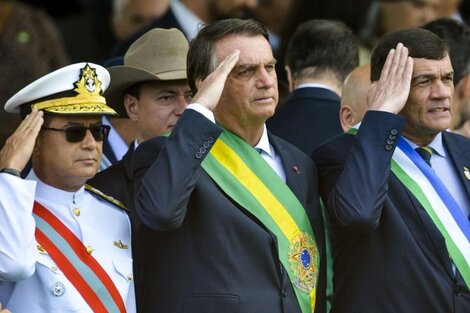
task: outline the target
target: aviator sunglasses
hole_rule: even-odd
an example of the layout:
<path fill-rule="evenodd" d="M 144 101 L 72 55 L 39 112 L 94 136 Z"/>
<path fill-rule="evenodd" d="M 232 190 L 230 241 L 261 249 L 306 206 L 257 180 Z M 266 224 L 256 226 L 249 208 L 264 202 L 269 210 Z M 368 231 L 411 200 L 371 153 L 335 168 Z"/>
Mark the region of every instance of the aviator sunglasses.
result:
<path fill-rule="evenodd" d="M 65 133 L 65 137 L 68 142 L 74 143 L 81 142 L 85 138 L 87 130 L 91 130 L 90 131 L 93 137 L 97 141 L 102 141 L 107 138 L 110 130 L 110 126 L 106 125 L 94 125 L 87 127 L 80 125 L 73 125 L 58 129 L 59 128 L 42 127 L 42 130 L 61 131 Z"/>

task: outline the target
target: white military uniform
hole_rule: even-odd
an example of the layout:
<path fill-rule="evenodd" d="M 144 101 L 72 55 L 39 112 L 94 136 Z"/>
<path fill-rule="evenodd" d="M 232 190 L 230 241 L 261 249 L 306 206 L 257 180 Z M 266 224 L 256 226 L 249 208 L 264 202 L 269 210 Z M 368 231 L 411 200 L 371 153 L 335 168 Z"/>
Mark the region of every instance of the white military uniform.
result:
<path fill-rule="evenodd" d="M 37 201 L 59 218 L 83 243 L 93 251 L 92 255 L 105 270 L 116 286 L 126 306 L 127 312 L 135 312 L 135 296 L 132 272 L 131 235 L 130 222 L 126 212 L 105 200 L 82 188 L 76 192 L 68 192 L 54 188 L 41 182 L 32 171 L 25 180 L 6 173 L 0 173 L 0 303 L 14 313 L 93 312 L 89 306 L 47 253 L 39 251 L 35 237 L 35 221 L 32 214 L 33 202 Z"/>

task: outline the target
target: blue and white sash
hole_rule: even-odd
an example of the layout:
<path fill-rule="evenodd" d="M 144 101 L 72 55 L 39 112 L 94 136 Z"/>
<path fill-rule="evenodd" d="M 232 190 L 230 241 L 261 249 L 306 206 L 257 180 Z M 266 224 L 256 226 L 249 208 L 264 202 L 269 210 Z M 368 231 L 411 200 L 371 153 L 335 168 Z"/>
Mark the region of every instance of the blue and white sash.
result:
<path fill-rule="evenodd" d="M 445 239 L 446 246 L 454 264 L 462 275 L 468 287 L 470 287 L 470 222 L 443 183 L 435 173 L 409 144 L 401 137 L 394 152 L 391 169 L 396 176 L 419 201 Z"/>

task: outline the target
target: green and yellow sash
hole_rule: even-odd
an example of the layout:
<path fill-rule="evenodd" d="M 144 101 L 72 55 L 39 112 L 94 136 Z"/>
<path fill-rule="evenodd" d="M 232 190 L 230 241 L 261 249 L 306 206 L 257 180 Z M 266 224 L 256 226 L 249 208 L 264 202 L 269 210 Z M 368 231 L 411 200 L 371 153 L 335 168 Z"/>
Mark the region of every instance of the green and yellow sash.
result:
<path fill-rule="evenodd" d="M 256 151 L 240 138 L 225 129 L 202 163 L 202 167 L 224 192 L 232 199 L 252 214 L 266 226 L 270 231 L 276 235 L 278 242 L 278 252 L 280 260 L 286 270 L 293 285 L 296 296 L 303 313 L 314 312 L 320 257 L 311 226 L 305 210 L 302 205 L 290 189 Z"/>

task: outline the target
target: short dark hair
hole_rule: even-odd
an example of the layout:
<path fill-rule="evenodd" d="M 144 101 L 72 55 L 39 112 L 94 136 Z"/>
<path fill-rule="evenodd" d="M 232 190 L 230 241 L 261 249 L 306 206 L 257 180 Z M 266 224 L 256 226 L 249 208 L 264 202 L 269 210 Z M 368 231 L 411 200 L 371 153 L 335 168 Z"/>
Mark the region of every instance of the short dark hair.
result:
<path fill-rule="evenodd" d="M 442 18 L 426 24 L 423 28 L 428 30 L 437 35 L 446 42 L 449 47 L 449 52 L 450 58 L 454 72 L 454 85 L 457 85 L 464 76 L 470 73 L 470 28 L 463 24 L 449 18 Z"/>
<path fill-rule="evenodd" d="M 316 76 L 326 70 L 330 70 L 336 75 L 338 80 L 342 83 L 346 77 L 353 69 L 359 65 L 358 46 L 357 40 L 351 29 L 341 22 L 336 20 L 324 20 L 319 19 L 308 21 L 300 24 L 290 39 L 286 53 L 285 64 L 290 67 L 294 79 L 304 76 Z"/>
<path fill-rule="evenodd" d="M 232 35 L 241 35 L 254 36 L 261 35 L 269 41 L 269 37 L 265 26 L 259 22 L 251 19 L 244 20 L 240 19 L 226 19 L 217 21 L 212 24 L 208 25 L 201 29 L 196 37 L 190 43 L 187 59 L 187 73 L 189 86 L 195 95 L 197 91 L 195 80 L 204 79 L 216 68 L 215 51 L 215 46 L 217 42 L 226 37 Z"/>
<path fill-rule="evenodd" d="M 398 43 L 402 43 L 407 49 L 408 47 L 409 56 L 413 58 L 423 58 L 433 60 L 440 60 L 448 54 L 448 47 L 444 40 L 443 40 L 433 33 L 427 30 L 420 28 L 409 28 L 394 31 L 386 34 L 379 40 L 372 51 L 371 60 L 371 81 L 377 81 L 380 77 L 385 61 L 391 49 L 395 49 Z"/>

